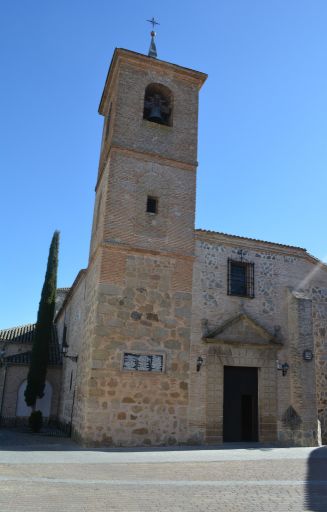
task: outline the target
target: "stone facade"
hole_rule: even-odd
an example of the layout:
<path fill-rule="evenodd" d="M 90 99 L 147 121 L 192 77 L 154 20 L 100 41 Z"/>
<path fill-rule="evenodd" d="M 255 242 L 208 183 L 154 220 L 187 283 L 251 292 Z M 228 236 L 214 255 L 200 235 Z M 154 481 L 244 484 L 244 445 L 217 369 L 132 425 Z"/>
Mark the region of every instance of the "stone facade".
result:
<path fill-rule="evenodd" d="M 206 75 L 169 64 L 152 61 L 143 56 L 119 49 L 114 56 L 100 107 L 104 116 L 110 111 L 110 129 L 105 123 L 97 186 L 89 265 L 82 284 L 77 284 L 71 298 L 58 314 L 59 333 L 67 324 L 70 349 L 79 352 L 73 419 L 74 435 L 85 443 L 125 445 L 174 443 L 188 441 L 189 364 L 192 292 L 196 161 L 198 91 Z M 161 82 L 170 89 L 174 97 L 173 126 L 169 127 L 143 120 L 144 91 L 149 82 Z M 144 373 L 140 381 L 140 375 L 122 369 L 123 352 L 156 353 L 164 358 L 163 374 Z M 159 216 L 144 211 L 148 195 L 159 198 Z M 63 403 L 67 404 L 67 415 L 61 408 L 61 421 L 68 420 L 71 390 L 64 384 Z M 77 321 L 75 310 L 81 302 L 80 289 L 84 286 L 84 314 Z M 71 382 L 67 375 L 65 382 Z"/>
<path fill-rule="evenodd" d="M 258 441 L 313 446 L 327 441 L 327 267 L 300 248 L 194 229 L 197 153 L 198 92 L 206 78 L 204 74 L 118 48 L 114 54 L 98 111 L 105 117 L 97 184 L 88 268 L 79 273 L 71 289 L 61 293 L 55 323 L 60 344 L 68 345 L 68 357 L 63 358 L 59 421 L 72 426 L 73 436 L 83 444 L 126 446 L 190 443 L 208 444 L 223 442 L 226 435 L 226 416 L 234 414 L 244 431 L 251 426 Z M 225 375 L 228 369 L 254 369 L 256 391 L 251 395 L 243 388 L 241 414 L 228 396 Z M 151 83 L 171 92 L 163 103 L 166 109 L 169 102 L 170 125 L 144 118 L 145 91 Z M 230 261 L 251 269 L 251 293 L 230 293 Z M 164 363 L 160 371 L 139 371 L 122 363 L 130 355 L 148 360 L 147 356 L 156 356 Z M 149 196 L 156 201 L 156 212 L 146 210 Z M 304 354 L 313 354 L 312 360 L 305 359 Z"/>
<path fill-rule="evenodd" d="M 200 355 L 204 358 L 206 370 L 198 374 L 194 371 L 191 383 L 191 427 L 195 434 L 199 435 L 202 442 L 221 442 L 223 438 L 223 366 L 246 366 L 259 368 L 259 440 L 264 441 L 275 441 L 306 445 L 315 445 L 319 442 L 320 422 L 324 441 L 326 440 L 326 395 L 324 391 L 327 373 L 324 358 L 326 354 L 325 328 L 326 322 L 324 297 L 327 279 L 326 268 L 309 256 L 306 250 L 198 230 L 196 234 L 196 256 L 193 281 L 192 338 L 192 357 L 194 361 Z M 240 250 L 244 261 L 254 263 L 254 278 L 255 294 L 254 298 L 231 296 L 227 294 L 227 271 L 228 259 L 240 260 Z M 206 338 L 207 334 L 240 314 L 244 317 L 212 339 Z M 294 428 L 287 423 L 286 416 L 290 405 L 298 413 L 301 423 Z M 276 359 L 288 362 L 290 369 L 285 377 L 276 370 Z M 310 349 L 314 354 L 314 360 L 310 362 L 303 360 L 303 351 Z M 265 331 L 276 343 L 265 344 Z M 263 327 L 262 333 L 251 323 Z"/>
<path fill-rule="evenodd" d="M 256 367 L 258 378 L 258 441 L 316 445 L 327 438 L 326 350 L 327 278 L 326 267 L 315 260 L 303 249 L 194 229 L 198 91 L 206 77 L 200 73 L 123 50 L 115 50 L 100 105 L 100 112 L 105 118 L 98 177 L 88 269 L 73 287 L 57 318 L 58 332 L 67 324 L 70 350 L 79 354 L 78 364 L 65 360 L 61 413 L 61 421 L 72 419 L 74 436 L 85 444 L 140 445 L 179 443 L 221 443 L 224 438 L 224 367 Z M 170 89 L 173 102 L 171 127 L 143 119 L 144 90 L 150 83 L 158 83 Z M 228 260 L 254 264 L 254 297 L 228 295 Z M 125 353 L 162 354 L 165 370 L 161 373 L 129 371 L 123 368 L 122 361 Z M 158 214 L 146 212 L 147 196 L 158 198 Z M 290 368 L 286 375 L 277 370 L 276 359 L 281 364 L 287 362 Z M 312 361 L 303 360 L 303 350 L 311 350 L 315 356 Z M 201 369 L 197 367 L 198 357 L 204 361 Z M 71 378 L 73 365 L 76 370 L 76 380 Z"/>

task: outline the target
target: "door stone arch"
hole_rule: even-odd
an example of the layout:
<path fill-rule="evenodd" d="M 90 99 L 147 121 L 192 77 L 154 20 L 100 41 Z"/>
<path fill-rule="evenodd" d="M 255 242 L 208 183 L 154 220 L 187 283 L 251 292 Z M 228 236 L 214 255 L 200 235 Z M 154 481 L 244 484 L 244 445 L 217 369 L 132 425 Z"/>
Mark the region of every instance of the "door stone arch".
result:
<path fill-rule="evenodd" d="M 48 418 L 50 416 L 52 396 L 53 391 L 52 386 L 47 380 L 45 384 L 44 394 L 43 398 L 37 400 L 35 409 L 41 411 L 44 418 Z M 17 417 L 28 417 L 32 411 L 31 407 L 27 406 L 24 395 L 27 384 L 26 378 L 20 385 L 18 389 L 17 397 L 16 414 Z"/>
<path fill-rule="evenodd" d="M 246 314 L 241 313 L 229 319 L 212 331 L 208 332 L 204 340 L 207 345 L 206 405 L 206 442 L 211 443 L 223 443 L 224 385 L 224 367 L 257 368 L 257 392 L 258 436 L 260 442 L 271 442 L 277 440 L 277 374 L 276 367 L 277 352 L 282 346 L 280 340 L 270 333 L 255 320 Z"/>

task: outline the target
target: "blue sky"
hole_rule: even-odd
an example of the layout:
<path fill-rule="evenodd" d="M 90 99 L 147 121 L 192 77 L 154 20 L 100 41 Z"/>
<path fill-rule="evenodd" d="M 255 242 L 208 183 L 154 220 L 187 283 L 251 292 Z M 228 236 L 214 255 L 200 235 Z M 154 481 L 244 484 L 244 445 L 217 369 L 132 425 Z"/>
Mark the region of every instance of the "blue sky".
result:
<path fill-rule="evenodd" d="M 149 1 L 59 0 L 55 2 L 36 0 L 29 1 L 3 0 L 1 9 L 0 30 L 1 65 L 0 96 L 0 149 L 1 281 L 0 328 L 35 321 L 50 241 L 55 228 L 61 230 L 61 239 L 58 286 L 70 286 L 79 270 L 87 265 L 102 122 L 97 110 L 111 57 L 116 46 L 144 53 L 148 52 L 150 26 L 145 20 L 154 16 L 160 21 L 157 38 L 158 58 L 208 73 L 209 77 L 201 92 L 200 101 L 197 207 L 196 222 L 197 227 L 305 247 L 316 256 L 324 259 L 327 253 L 325 212 L 327 181 L 327 75 L 326 64 L 327 42 L 327 2 L 323 0 L 281 0 Z"/>

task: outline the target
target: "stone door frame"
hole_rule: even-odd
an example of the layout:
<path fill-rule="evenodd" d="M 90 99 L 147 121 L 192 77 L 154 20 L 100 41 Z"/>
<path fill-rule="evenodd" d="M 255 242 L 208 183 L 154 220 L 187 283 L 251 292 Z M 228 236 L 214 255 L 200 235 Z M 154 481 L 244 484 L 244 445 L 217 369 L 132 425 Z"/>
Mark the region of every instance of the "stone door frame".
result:
<path fill-rule="evenodd" d="M 206 361 L 206 431 L 205 436 L 206 442 L 212 444 L 223 443 L 223 407 L 224 385 L 224 366 L 233 366 L 254 367 L 258 368 L 258 438 L 259 442 L 273 442 L 277 440 L 277 381 L 276 358 L 276 349 L 271 346 L 262 347 L 254 346 L 232 346 L 232 344 L 212 344 L 208 349 Z"/>

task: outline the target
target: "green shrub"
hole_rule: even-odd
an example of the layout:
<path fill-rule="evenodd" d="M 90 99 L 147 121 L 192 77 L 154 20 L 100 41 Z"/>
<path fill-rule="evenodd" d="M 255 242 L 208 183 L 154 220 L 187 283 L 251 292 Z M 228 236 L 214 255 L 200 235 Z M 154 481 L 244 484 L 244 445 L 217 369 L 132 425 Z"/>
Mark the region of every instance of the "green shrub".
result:
<path fill-rule="evenodd" d="M 42 427 L 43 423 L 43 421 L 42 412 L 38 410 L 32 412 L 29 418 L 29 425 L 32 431 L 35 433 L 39 432 Z"/>

